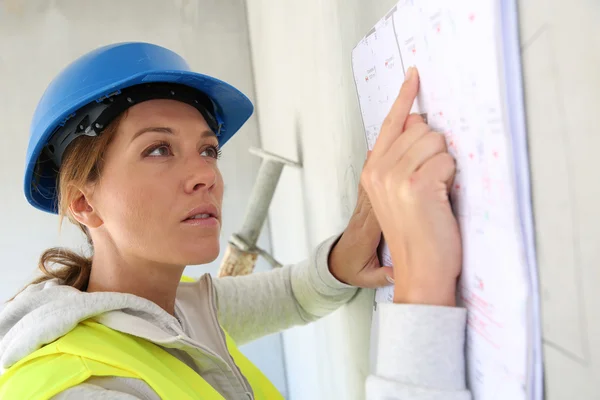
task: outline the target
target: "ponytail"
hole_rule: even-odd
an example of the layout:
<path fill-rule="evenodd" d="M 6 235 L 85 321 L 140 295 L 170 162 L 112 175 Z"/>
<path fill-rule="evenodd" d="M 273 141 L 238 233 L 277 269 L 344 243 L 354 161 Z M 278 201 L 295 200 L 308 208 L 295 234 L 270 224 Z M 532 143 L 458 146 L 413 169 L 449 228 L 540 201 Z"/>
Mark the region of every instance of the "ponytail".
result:
<path fill-rule="evenodd" d="M 31 283 L 39 283 L 51 279 L 58 278 L 61 284 L 71 286 L 79 290 L 83 291 L 87 290 L 92 265 L 92 261 L 91 257 L 86 257 L 68 249 L 55 247 L 48 249 L 41 255 L 38 266 L 43 275 Z M 57 264 L 60 267 L 56 268 Z"/>
<path fill-rule="evenodd" d="M 71 286 L 81 291 L 86 291 L 89 281 L 92 265 L 92 257 L 86 257 L 66 248 L 55 247 L 45 250 L 38 263 L 38 268 L 43 274 L 35 279 L 17 293 L 14 297 L 10 298 L 7 302 L 14 300 L 23 290 L 30 285 L 41 283 L 53 279 L 58 279 L 60 284 Z"/>

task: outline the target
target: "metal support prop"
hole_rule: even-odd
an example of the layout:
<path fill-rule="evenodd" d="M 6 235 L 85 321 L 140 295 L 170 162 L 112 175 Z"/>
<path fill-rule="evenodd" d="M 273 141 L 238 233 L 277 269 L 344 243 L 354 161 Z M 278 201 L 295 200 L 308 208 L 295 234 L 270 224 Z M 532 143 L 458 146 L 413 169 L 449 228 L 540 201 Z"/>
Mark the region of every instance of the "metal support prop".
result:
<path fill-rule="evenodd" d="M 241 231 L 232 235 L 218 273 L 219 277 L 229 276 L 246 275 L 252 272 L 259 254 L 266 258 L 269 263 L 275 267 L 281 266 L 271 255 L 256 246 L 261 231 L 268 214 L 268 210 L 284 166 L 301 167 L 300 164 L 260 149 L 250 148 L 249 152 L 263 159 L 251 196 L 246 212 Z"/>

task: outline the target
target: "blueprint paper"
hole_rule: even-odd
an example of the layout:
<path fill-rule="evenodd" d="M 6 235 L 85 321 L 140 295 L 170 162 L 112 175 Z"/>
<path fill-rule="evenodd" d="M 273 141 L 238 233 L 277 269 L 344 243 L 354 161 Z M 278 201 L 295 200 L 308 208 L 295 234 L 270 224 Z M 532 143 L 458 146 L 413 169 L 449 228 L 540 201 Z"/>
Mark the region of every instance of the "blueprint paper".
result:
<path fill-rule="evenodd" d="M 360 42 L 352 52 L 352 63 L 368 148 L 374 145 L 382 123 L 398 93 L 406 71 L 411 65 L 418 68 L 421 81 L 420 92 L 412 111 L 424 114 L 431 127 L 445 135 L 450 153 L 457 159 L 457 175 L 451 191 L 452 204 L 459 223 L 463 240 L 463 270 L 459 284 L 459 301 L 468 311 L 467 351 L 468 383 L 475 399 L 540 399 L 542 393 L 534 388 L 541 379 L 541 354 L 535 349 L 539 334 L 539 323 L 535 258 L 533 246 L 526 145 L 521 101 L 514 100 L 521 94 L 520 81 L 508 79 L 506 73 L 521 73 L 503 56 L 508 43 L 514 45 L 514 37 L 502 35 L 502 29 L 513 16 L 496 1 L 470 0 L 447 1 L 431 0 L 427 1 L 400 1 Z M 392 286 L 377 290 L 376 302 L 392 302 L 393 290 Z M 387 246 L 383 241 L 379 257 L 383 265 L 393 265 Z M 510 110 L 508 103 L 517 110 Z"/>

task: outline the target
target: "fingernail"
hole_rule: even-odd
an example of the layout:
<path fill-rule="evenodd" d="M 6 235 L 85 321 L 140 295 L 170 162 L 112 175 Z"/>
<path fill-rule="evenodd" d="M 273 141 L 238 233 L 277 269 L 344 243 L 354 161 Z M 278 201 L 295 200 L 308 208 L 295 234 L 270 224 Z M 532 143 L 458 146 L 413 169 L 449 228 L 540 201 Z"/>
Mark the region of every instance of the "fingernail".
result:
<path fill-rule="evenodd" d="M 414 74 L 414 67 L 409 67 L 406 73 L 405 77 L 405 81 L 407 81 L 411 80 Z"/>
<path fill-rule="evenodd" d="M 386 279 L 390 284 L 394 284 L 395 283 L 394 279 L 386 275 Z"/>

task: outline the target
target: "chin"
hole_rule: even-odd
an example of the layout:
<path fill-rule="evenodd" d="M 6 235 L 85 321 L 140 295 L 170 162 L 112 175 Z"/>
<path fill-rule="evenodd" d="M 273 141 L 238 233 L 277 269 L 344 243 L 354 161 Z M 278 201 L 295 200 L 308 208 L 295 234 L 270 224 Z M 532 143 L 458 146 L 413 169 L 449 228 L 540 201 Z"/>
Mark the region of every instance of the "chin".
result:
<path fill-rule="evenodd" d="M 220 246 L 218 242 L 215 244 L 210 246 L 205 244 L 191 249 L 186 249 L 179 254 L 183 256 L 184 262 L 181 264 L 188 265 L 198 265 L 210 263 L 217 259 L 219 255 L 220 250 Z"/>

